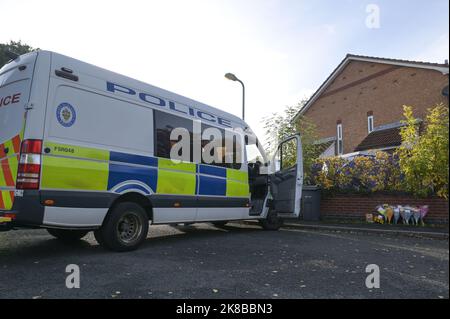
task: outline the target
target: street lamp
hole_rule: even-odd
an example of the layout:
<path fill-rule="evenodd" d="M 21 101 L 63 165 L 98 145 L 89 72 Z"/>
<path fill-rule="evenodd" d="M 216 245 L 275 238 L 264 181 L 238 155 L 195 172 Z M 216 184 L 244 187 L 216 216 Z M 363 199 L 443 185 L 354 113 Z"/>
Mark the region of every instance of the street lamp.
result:
<path fill-rule="evenodd" d="M 233 74 L 232 73 L 228 73 L 224 75 L 228 80 L 235 81 L 239 82 L 242 86 L 243 90 L 242 115 L 242 119 L 245 120 L 245 87 L 244 83 Z"/>

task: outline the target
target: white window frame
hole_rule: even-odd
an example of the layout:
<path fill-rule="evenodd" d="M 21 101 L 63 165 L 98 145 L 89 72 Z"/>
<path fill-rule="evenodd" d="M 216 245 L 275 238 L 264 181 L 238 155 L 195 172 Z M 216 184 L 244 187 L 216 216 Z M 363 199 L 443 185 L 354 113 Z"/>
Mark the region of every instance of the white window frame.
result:
<path fill-rule="evenodd" d="M 344 150 L 343 143 L 343 130 L 342 123 L 338 123 L 340 124 L 337 124 L 337 151 L 338 155 L 342 155 L 344 153 L 343 150 Z M 339 146 L 341 145 L 342 147 Z"/>
<path fill-rule="evenodd" d="M 374 130 L 374 117 L 375 116 L 371 115 L 367 117 L 367 122 L 368 132 L 369 134 L 373 132 Z"/>

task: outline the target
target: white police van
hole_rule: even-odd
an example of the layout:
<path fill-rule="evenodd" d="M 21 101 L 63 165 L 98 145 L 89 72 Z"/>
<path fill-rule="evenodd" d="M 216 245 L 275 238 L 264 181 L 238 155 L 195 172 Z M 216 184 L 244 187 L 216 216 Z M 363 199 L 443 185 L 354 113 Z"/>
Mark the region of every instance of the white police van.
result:
<path fill-rule="evenodd" d="M 275 158 L 268 162 L 263 149 L 246 123 L 236 116 L 179 95 L 53 52 L 38 51 L 15 57 L 0 69 L 0 229 L 34 227 L 46 228 L 51 235 L 63 240 L 78 240 L 92 230 L 99 243 L 112 250 L 123 251 L 135 249 L 146 238 L 149 224 L 163 224 L 209 222 L 220 226 L 231 220 L 259 219 L 264 229 L 279 229 L 281 217 L 295 217 L 299 215 L 303 176 L 301 140 L 299 136 L 292 136 L 281 143 Z M 183 157 L 174 160 L 174 154 Z"/>

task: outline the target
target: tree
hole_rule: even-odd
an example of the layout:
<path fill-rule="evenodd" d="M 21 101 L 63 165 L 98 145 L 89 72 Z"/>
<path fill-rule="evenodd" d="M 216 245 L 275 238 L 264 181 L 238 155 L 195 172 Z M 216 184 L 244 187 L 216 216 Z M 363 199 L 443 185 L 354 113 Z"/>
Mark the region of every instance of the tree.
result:
<path fill-rule="evenodd" d="M 303 151 L 303 160 L 305 183 L 309 182 L 311 174 L 311 167 L 315 159 L 319 156 L 316 145 L 314 143 L 317 139 L 316 130 L 316 126 L 306 117 L 301 114 L 295 122 L 293 120 L 294 117 L 307 102 L 307 100 L 303 100 L 295 106 L 288 106 L 281 112 L 273 114 L 263 119 L 266 138 L 266 152 L 273 155 L 280 141 L 296 133 L 300 133 L 302 141 Z M 287 151 L 287 155 L 284 159 L 284 161 L 293 161 L 295 158 L 294 152 L 295 148 L 289 148 Z"/>
<path fill-rule="evenodd" d="M 404 182 L 406 190 L 420 197 L 436 194 L 441 197 L 448 198 L 449 168 L 449 110 L 447 106 L 440 104 L 435 107 L 428 109 L 428 113 L 426 117 L 422 134 L 419 134 L 420 128 L 417 120 L 414 116 L 412 107 L 404 106 L 405 126 L 401 127 L 402 146 L 398 149 L 397 153 L 400 163 L 400 169 L 404 177 Z"/>
<path fill-rule="evenodd" d="M 18 42 L 12 41 L 11 40 L 9 44 L 1 44 L 0 42 L 0 68 L 7 63 L 10 59 L 7 55 L 6 53 L 7 51 L 11 51 L 20 55 L 23 54 L 34 51 L 36 49 L 34 49 L 28 45 L 24 44 L 19 40 Z"/>

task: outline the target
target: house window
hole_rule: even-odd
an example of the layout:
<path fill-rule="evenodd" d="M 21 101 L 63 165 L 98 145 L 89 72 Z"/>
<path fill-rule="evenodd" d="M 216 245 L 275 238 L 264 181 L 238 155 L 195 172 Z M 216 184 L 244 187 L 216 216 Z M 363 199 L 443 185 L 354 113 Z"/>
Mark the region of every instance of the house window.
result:
<path fill-rule="evenodd" d="M 374 119 L 373 115 L 369 115 L 367 118 L 368 131 L 369 135 L 372 131 L 373 133 L 374 127 Z"/>
<path fill-rule="evenodd" d="M 342 123 L 338 123 L 340 124 L 337 124 L 337 147 L 338 155 L 342 155 L 343 153 L 343 136 Z"/>

